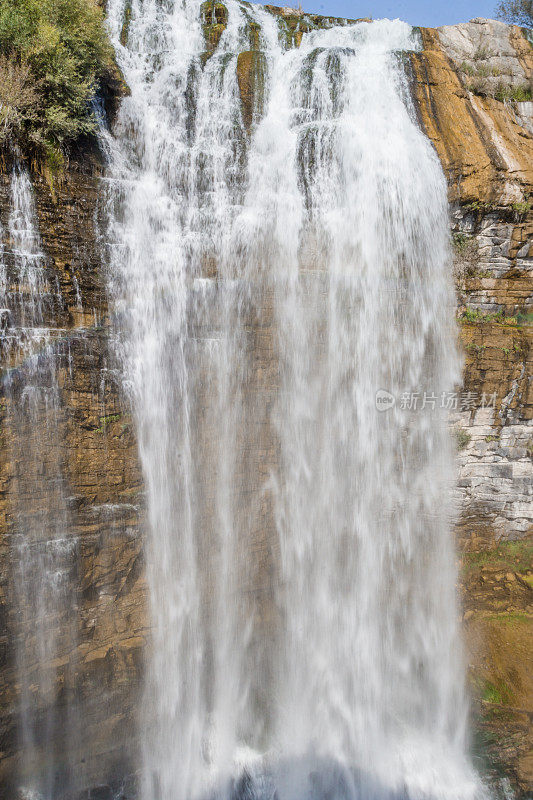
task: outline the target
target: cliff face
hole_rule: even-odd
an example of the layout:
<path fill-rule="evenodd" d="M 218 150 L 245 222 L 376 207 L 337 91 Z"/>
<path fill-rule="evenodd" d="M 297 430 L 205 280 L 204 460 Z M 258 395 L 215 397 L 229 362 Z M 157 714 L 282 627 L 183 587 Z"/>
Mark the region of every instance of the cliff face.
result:
<path fill-rule="evenodd" d="M 420 123 L 433 142 L 448 180 L 460 335 L 464 351 L 464 383 L 450 412 L 458 441 L 458 543 L 461 559 L 461 592 L 480 747 L 494 770 L 500 766 L 524 792 L 533 788 L 533 683 L 531 679 L 533 591 L 533 416 L 532 357 L 533 185 L 532 48 L 522 30 L 482 19 L 464 25 L 421 31 L 423 50 L 410 56 L 406 66 Z M 113 358 L 107 309 L 104 247 L 98 233 L 101 166 L 93 162 L 74 164 L 54 189 L 37 173 L 32 179 L 46 273 L 55 293 L 49 323 L 63 343 L 57 367 L 60 396 L 56 423 L 60 436 L 59 454 L 55 458 L 40 427 L 25 429 L 22 439 L 11 406 L 21 399 L 4 384 L 0 403 L 2 450 L 0 462 L 0 597 L 3 626 L 0 655 L 0 785 L 6 798 L 20 753 L 16 727 L 21 688 L 17 681 L 14 638 L 29 634 L 16 616 L 17 551 L 14 545 L 14 518 L 22 510 L 38 516 L 49 508 L 49 498 L 31 495 L 32 474 L 46 474 L 53 460 L 64 484 L 69 528 L 78 541 L 70 604 L 75 608 L 76 632 L 59 647 L 60 655 L 49 667 L 50 690 L 45 694 L 32 687 L 37 747 L 46 746 L 46 707 L 77 710 L 84 722 L 75 742 L 67 741 L 68 731 L 57 735 L 56 752 L 68 751 L 76 766 L 76 784 L 80 789 L 99 785 L 102 798 L 118 788 L 123 776 L 135 774 L 137 754 L 136 723 L 148 626 L 147 599 L 143 565 L 143 489 L 130 410 L 121 395 Z M 251 49 L 238 59 L 243 116 L 249 127 L 261 109 L 262 59 L 251 38 Z M 8 274 L 16 256 L 7 231 L 12 204 L 9 167 L 0 176 L 0 216 Z M 271 7 L 271 12 L 283 18 L 290 43 L 297 47 L 304 32 L 324 21 Z M 223 12 L 206 22 L 207 59 L 225 22 Z M 9 363 L 9 373 L 24 365 Z"/>
<path fill-rule="evenodd" d="M 422 30 L 423 51 L 411 56 L 416 83 L 415 92 L 423 126 L 434 144 L 450 185 L 450 198 L 452 202 L 487 204 L 506 206 L 526 201 L 531 190 L 533 154 L 530 78 L 533 67 L 533 50 L 521 29 L 494 21 L 479 20 L 466 24 L 434 30 Z"/>
<path fill-rule="evenodd" d="M 76 707 L 84 724 L 73 754 L 67 726 L 58 734 L 57 751 L 74 755 L 80 785 L 88 786 L 134 770 L 129 762 L 135 752 L 134 714 L 138 701 L 146 623 L 140 519 L 142 504 L 142 489 L 130 416 L 120 400 L 110 357 L 104 272 L 96 225 L 99 176 L 94 166 L 84 172 L 73 167 L 54 190 L 38 175 L 33 176 L 34 196 L 46 272 L 56 298 L 50 326 L 63 343 L 56 368 L 60 394 L 54 443 L 45 436 L 46 419 L 21 434 L 12 406 L 23 401 L 16 391 L 6 392 L 6 367 L 3 371 L 0 406 L 2 449 L 0 469 L 0 590 L 2 627 L 0 681 L 0 784 L 2 797 L 13 797 L 12 781 L 21 751 L 16 729 L 20 695 L 15 658 L 15 637 L 31 637 L 33 631 L 25 629 L 14 603 L 19 576 L 13 524 L 15 516 L 27 512 L 35 519 L 55 511 L 48 496 L 35 496 L 35 487 L 61 479 L 66 487 L 67 530 L 78 542 L 73 585 L 60 625 L 67 629 L 74 613 L 79 629 L 59 645 L 59 657 L 49 665 L 50 692 L 31 689 L 37 747 L 47 747 L 46 707 L 55 703 L 64 719 Z M 7 231 L 12 205 L 9 171 L 0 176 L 0 223 L 4 232 L 4 258 L 9 274 L 15 257 Z M 13 364 L 11 370 L 23 369 L 25 364 Z"/>
<path fill-rule="evenodd" d="M 533 657 L 532 609 L 533 526 L 532 395 L 533 214 L 532 209 L 533 154 L 531 84 L 533 69 L 533 50 L 524 30 L 495 21 L 475 20 L 469 23 L 435 30 L 422 30 L 423 51 L 412 56 L 413 91 L 421 124 L 433 142 L 448 180 L 460 333 L 464 354 L 464 391 L 475 397 L 495 397 L 494 408 L 466 408 L 455 417 L 460 442 L 458 492 L 461 512 L 456 529 L 461 560 L 461 589 L 471 685 L 476 702 L 475 712 L 479 751 L 492 758 L 492 768 L 502 767 L 525 790 L 530 792 L 533 779 L 533 685 L 529 666 Z"/>
<path fill-rule="evenodd" d="M 462 503 L 462 517 L 459 528 L 464 538 L 474 521 L 479 530 L 483 527 L 485 540 L 521 539 L 531 532 L 532 514 L 529 492 L 533 466 L 529 455 L 532 417 L 531 370 L 531 314 L 533 307 L 531 273 L 533 262 L 531 191 L 533 176 L 532 102 L 509 99 L 528 96 L 533 66 L 533 51 L 522 30 L 493 21 L 479 20 L 462 25 L 422 31 L 423 51 L 412 56 L 413 88 L 421 123 L 434 144 L 448 179 L 459 319 L 465 352 L 464 389 L 479 397 L 496 395 L 493 410 L 465 409 L 460 421 L 472 438 L 461 449 L 459 486 Z"/>

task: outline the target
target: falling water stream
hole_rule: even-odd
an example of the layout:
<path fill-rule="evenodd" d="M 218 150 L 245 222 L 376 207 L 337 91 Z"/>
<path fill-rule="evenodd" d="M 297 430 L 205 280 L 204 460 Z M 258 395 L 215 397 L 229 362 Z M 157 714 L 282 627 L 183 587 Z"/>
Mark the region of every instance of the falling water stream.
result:
<path fill-rule="evenodd" d="M 306 32 L 298 49 L 286 49 L 282 23 L 263 8 L 227 0 L 228 21 L 214 54 L 207 56 L 197 0 L 134 0 L 126 6 L 124 0 L 108 0 L 107 10 L 120 64 L 131 90 L 115 126 L 107 186 L 110 293 L 114 302 L 119 358 L 135 414 L 148 506 L 147 568 L 153 633 L 148 660 L 141 733 L 143 800 L 192 800 L 209 797 L 306 798 L 474 798 L 482 792 L 469 763 L 461 649 L 458 639 L 451 525 L 452 452 L 443 412 L 430 400 L 411 410 L 399 402 L 403 392 L 437 399 L 459 379 L 454 333 L 445 181 L 436 155 L 417 124 L 404 67 L 404 53 L 419 46 L 411 28 L 398 20 L 340 26 Z M 251 128 L 241 108 L 238 53 L 250 50 L 255 45 L 256 89 Z M 376 408 L 376 392 L 389 391 L 398 401 L 385 412 Z"/>
<path fill-rule="evenodd" d="M 59 789 L 67 789 L 74 776 L 69 771 L 69 750 L 78 743 L 80 721 L 67 699 L 75 670 L 76 618 L 76 569 L 78 541 L 71 531 L 63 463 L 64 413 L 60 399 L 61 332 L 52 326 L 53 315 L 62 305 L 61 295 L 46 268 L 46 261 L 41 244 L 31 182 L 26 171 L 16 165 L 11 176 L 11 207 L 5 230 L 0 230 L 2 245 L 0 256 L 0 296 L 1 312 L 0 349 L 2 360 L 1 390 L 4 402 L 3 441 L 8 457 L 15 466 L 10 495 L 12 502 L 8 515 L 11 570 L 9 590 L 12 609 L 11 629 L 13 636 L 19 694 L 18 709 L 18 747 L 22 755 L 17 770 L 21 789 L 31 797 L 48 799 L 56 796 Z"/>

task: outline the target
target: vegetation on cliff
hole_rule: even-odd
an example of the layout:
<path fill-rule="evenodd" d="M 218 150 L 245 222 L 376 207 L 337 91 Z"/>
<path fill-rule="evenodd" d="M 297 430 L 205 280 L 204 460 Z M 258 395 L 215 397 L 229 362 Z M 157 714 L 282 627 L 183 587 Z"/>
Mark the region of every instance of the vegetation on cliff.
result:
<path fill-rule="evenodd" d="M 0 7 L 0 150 L 18 148 L 23 154 L 56 166 L 61 163 L 66 149 L 81 137 L 93 134 L 97 128 L 93 100 L 100 85 L 111 78 L 115 71 L 112 48 L 105 29 L 102 10 L 93 0 L 2 0 Z"/>
<path fill-rule="evenodd" d="M 507 22 L 516 24 L 525 27 L 533 27 L 533 0 L 501 0 L 497 8 L 497 16 Z"/>

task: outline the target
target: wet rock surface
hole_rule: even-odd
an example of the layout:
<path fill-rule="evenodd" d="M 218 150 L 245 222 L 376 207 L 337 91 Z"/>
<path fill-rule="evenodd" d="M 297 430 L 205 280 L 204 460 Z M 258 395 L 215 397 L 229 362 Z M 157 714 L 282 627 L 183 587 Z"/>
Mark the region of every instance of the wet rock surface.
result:
<path fill-rule="evenodd" d="M 75 707 L 83 720 L 83 732 L 72 756 L 79 782 L 112 777 L 122 770 L 135 749 L 135 718 L 141 676 L 146 627 L 140 520 L 142 513 L 142 490 L 131 420 L 121 400 L 110 357 L 102 257 L 95 225 L 99 176 L 93 172 L 72 169 L 53 190 L 38 174 L 33 181 L 39 225 L 47 271 L 55 276 L 57 302 L 49 324 L 58 331 L 57 364 L 60 399 L 60 467 L 66 490 L 70 521 L 68 535 L 78 542 L 73 592 L 78 630 L 74 652 L 68 651 L 71 644 L 67 639 L 50 669 L 53 689 L 46 697 L 34 698 L 35 729 L 45 735 L 46 704 L 55 705 L 59 714 Z M 19 698 L 15 660 L 13 581 L 16 571 L 13 546 L 17 509 L 21 502 L 38 514 L 47 507 L 47 499 L 36 496 L 14 497 L 22 475 L 47 469 L 51 454 L 46 448 L 35 458 L 45 440 L 40 429 L 27 432 L 33 441 L 21 448 L 17 431 L 11 428 L 10 404 L 21 399 L 3 390 L 0 399 L 2 454 L 0 469 L 0 592 L 2 621 L 0 683 L 0 797 L 12 797 L 19 759 L 17 721 Z M 10 172 L 0 175 L 0 218 L 3 223 L 10 207 Z M 67 752 L 71 744 L 67 739 L 56 744 Z M 69 663 L 76 663 L 75 674 L 67 669 Z M 9 244 L 7 240 L 5 257 L 9 264 Z M 30 478 L 21 485 L 33 486 Z M 17 365 L 23 375 L 25 364 Z"/>

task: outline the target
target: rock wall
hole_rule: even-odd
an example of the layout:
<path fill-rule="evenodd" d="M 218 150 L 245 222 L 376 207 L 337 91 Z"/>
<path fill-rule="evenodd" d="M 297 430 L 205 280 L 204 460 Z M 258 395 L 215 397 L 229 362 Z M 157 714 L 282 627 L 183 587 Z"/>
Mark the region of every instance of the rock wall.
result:
<path fill-rule="evenodd" d="M 420 123 L 433 142 L 448 179 L 458 305 L 459 332 L 464 351 L 464 380 L 451 415 L 458 439 L 458 542 L 461 558 L 461 584 L 479 752 L 489 757 L 488 770 L 502 769 L 523 792 L 533 788 L 533 685 L 531 680 L 533 592 L 533 462 L 532 314 L 533 226 L 533 142 L 530 93 L 533 52 L 523 30 L 482 19 L 464 25 L 421 31 L 423 51 L 410 55 L 407 67 Z M 37 722 L 46 710 L 42 704 L 75 705 L 84 720 L 81 740 L 71 752 L 79 788 L 100 786 L 98 797 L 110 797 L 124 775 L 135 773 L 137 754 L 136 722 L 148 625 L 146 586 L 143 575 L 143 490 L 130 411 L 120 394 L 110 343 L 103 250 L 97 231 L 100 166 L 93 158 L 74 163 L 53 189 L 39 174 L 32 175 L 46 269 L 58 286 L 52 326 L 66 343 L 59 369 L 62 450 L 61 471 L 67 489 L 71 532 L 80 541 L 75 594 L 78 631 L 75 653 L 65 650 L 50 668 L 56 690 L 42 702 L 35 691 Z M 14 797 L 12 781 L 20 755 L 16 724 L 19 695 L 15 666 L 12 545 L 17 477 L 36 468 L 22 448 L 15 446 L 9 411 L 10 395 L 0 393 L 0 611 L 4 624 L 0 637 L 0 797 Z M 265 67 L 252 32 L 250 50 L 238 59 L 245 122 L 250 128 L 261 107 L 259 71 Z M 297 47 L 305 30 L 330 22 L 269 6 L 271 12 L 283 18 L 288 39 Z M 0 176 L 0 222 L 5 230 L 10 208 L 10 167 L 6 164 Z M 206 18 L 206 59 L 226 21 L 221 9 L 215 19 Z M 75 682 L 65 665 L 75 664 Z M 14 258 L 5 240 L 6 261 Z M 46 452 L 39 468 L 46 469 Z"/>
<path fill-rule="evenodd" d="M 531 95 L 533 54 L 527 31 L 499 22 L 478 19 L 466 24 L 421 31 L 423 50 L 411 56 L 412 88 L 421 124 L 432 140 L 448 179 L 460 337 L 464 353 L 463 407 L 451 414 L 459 444 L 457 496 L 460 512 L 457 529 L 461 568 L 461 589 L 471 685 L 475 701 L 475 748 L 481 764 L 494 775 L 507 774 L 516 790 L 529 793 L 533 786 L 533 686 L 530 666 L 533 661 L 533 363 L 533 124 Z M 491 399 L 483 409 L 482 396 Z"/>
<path fill-rule="evenodd" d="M 119 398 L 110 352 L 104 275 L 100 243 L 95 229 L 99 178 L 96 165 L 74 166 L 53 189 L 39 174 L 32 177 L 46 269 L 59 296 L 50 326 L 65 345 L 59 349 L 58 380 L 60 388 L 60 468 L 67 490 L 70 528 L 67 535 L 79 539 L 74 613 L 79 627 L 75 652 L 61 649 L 56 663 L 50 664 L 55 690 L 45 698 L 34 688 L 36 738 L 46 740 L 46 703 L 62 709 L 77 708 L 84 727 L 73 753 L 71 741 L 58 741 L 57 748 L 73 760 L 80 786 L 109 782 L 114 776 L 132 772 L 131 759 L 135 757 L 135 714 L 137 709 L 146 631 L 146 595 L 142 566 L 142 539 L 139 521 L 142 514 L 142 487 L 130 414 Z M 17 567 L 13 562 L 13 539 L 18 477 L 46 473 L 50 452 L 41 429 L 28 432 L 35 442 L 17 443 L 17 432 L 10 427 L 9 398 L 3 380 L 0 407 L 2 454 L 0 462 L 0 605 L 2 621 L 0 673 L 0 797 L 13 798 L 15 788 L 11 782 L 18 769 L 19 747 L 16 728 L 20 688 L 15 667 L 15 636 L 20 634 L 12 601 Z M 0 222 L 5 233 L 11 206 L 9 168 L 0 175 Z M 28 496 L 22 502 L 35 505 L 36 513 L 47 498 Z M 4 240 L 4 257 L 8 267 L 13 258 L 10 240 Z M 74 677 L 67 667 L 69 662 L 76 664 Z M 28 478 L 24 486 L 37 485 Z"/>

